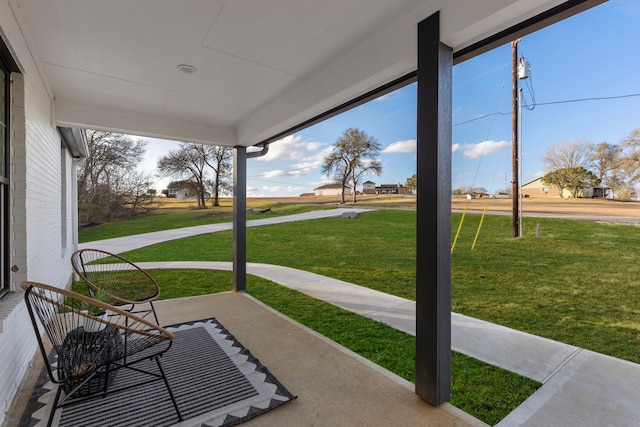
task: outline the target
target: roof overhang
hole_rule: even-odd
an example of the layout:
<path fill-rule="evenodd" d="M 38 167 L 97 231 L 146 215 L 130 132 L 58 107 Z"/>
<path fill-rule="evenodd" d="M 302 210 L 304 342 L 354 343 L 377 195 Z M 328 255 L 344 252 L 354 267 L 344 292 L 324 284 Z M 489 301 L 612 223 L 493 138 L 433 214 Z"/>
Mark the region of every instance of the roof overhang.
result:
<path fill-rule="evenodd" d="M 55 118 L 57 126 L 100 129 L 128 134 L 229 146 L 250 146 L 284 133 L 379 87 L 411 74 L 416 69 L 417 23 L 440 10 L 441 41 L 453 48 L 459 61 L 499 44 L 602 2 L 603 0 L 327 0 L 272 0 L 268 2 L 211 0 L 165 1 L 159 4 L 151 1 L 22 0 L 13 10 L 46 86 L 55 101 Z M 192 64 L 198 72 L 187 74 L 178 70 L 178 64 Z"/>

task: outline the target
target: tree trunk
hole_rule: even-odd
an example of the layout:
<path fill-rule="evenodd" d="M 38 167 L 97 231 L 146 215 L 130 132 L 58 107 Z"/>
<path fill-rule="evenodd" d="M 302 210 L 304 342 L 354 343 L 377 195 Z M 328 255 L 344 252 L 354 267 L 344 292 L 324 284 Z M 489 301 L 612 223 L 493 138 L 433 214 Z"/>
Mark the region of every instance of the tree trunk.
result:
<path fill-rule="evenodd" d="M 218 166 L 218 167 L 215 171 L 214 194 L 214 202 L 213 206 L 216 207 L 220 206 L 219 201 L 219 191 L 220 181 L 219 183 L 220 178 L 220 174 L 219 169 L 220 171 L 220 166 Z"/>

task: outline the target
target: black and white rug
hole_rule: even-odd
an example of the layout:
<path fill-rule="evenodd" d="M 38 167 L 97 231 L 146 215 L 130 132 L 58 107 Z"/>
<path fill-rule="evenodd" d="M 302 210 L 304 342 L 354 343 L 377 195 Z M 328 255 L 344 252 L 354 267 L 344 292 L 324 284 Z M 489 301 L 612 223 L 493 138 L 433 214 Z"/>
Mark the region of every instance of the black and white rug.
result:
<path fill-rule="evenodd" d="M 194 426 L 211 427 L 236 425 L 275 408 L 296 398 L 214 318 L 200 321 L 168 327 L 175 335 L 173 346 L 162 358 L 162 363 L 185 421 L 179 423 L 174 409 L 165 387 L 157 382 L 74 405 L 57 412 L 54 423 L 60 427 L 107 426 Z M 57 387 L 42 374 L 34 395 L 34 401 L 27 407 L 20 426 L 45 426 Z M 129 370 L 119 372 L 112 387 L 117 388 L 125 382 L 134 381 L 137 374 Z"/>

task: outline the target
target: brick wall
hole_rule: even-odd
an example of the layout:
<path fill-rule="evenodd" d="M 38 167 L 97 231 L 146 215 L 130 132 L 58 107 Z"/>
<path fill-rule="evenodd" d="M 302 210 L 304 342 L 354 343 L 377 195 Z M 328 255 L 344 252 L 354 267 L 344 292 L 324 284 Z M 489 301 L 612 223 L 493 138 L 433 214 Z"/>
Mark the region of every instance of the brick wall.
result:
<path fill-rule="evenodd" d="M 13 8 L 8 0 L 0 0 L 0 35 L 21 68 L 22 74 L 11 74 L 11 110 L 10 189 L 11 194 L 10 215 L 10 264 L 18 270 L 11 275 L 11 294 L 0 301 L 0 425 L 4 420 L 6 412 L 34 356 L 39 357 L 35 335 L 18 284 L 24 280 L 39 281 L 61 287 L 69 286 L 71 276 L 70 256 L 74 248 L 75 222 L 73 214 L 75 207 L 73 186 L 75 178 L 73 171 L 75 164 L 68 152 L 61 148 L 61 138 L 55 126 L 54 101 L 45 81 L 41 77 L 31 52 L 22 36 Z"/>

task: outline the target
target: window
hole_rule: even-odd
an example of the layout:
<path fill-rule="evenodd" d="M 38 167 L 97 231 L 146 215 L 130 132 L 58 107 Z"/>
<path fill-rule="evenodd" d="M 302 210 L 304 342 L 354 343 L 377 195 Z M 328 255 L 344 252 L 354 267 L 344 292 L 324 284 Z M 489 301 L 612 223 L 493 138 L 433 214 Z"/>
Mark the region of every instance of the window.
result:
<path fill-rule="evenodd" d="M 1 297 L 8 291 L 10 283 L 9 256 L 9 173 L 10 109 L 10 78 L 11 70 L 9 64 L 4 59 L 3 53 L 7 49 L 0 49 L 0 297 Z M 0 40 L 0 48 L 4 48 L 4 46 Z"/>
<path fill-rule="evenodd" d="M 9 108 L 11 104 L 11 72 L 19 72 L 18 66 L 11 56 L 7 47 L 0 38 L 0 299 L 9 290 L 10 282 L 10 264 L 9 249 L 11 249 L 9 242 L 9 198 L 9 163 L 11 132 L 10 126 L 11 120 L 11 112 Z"/>

